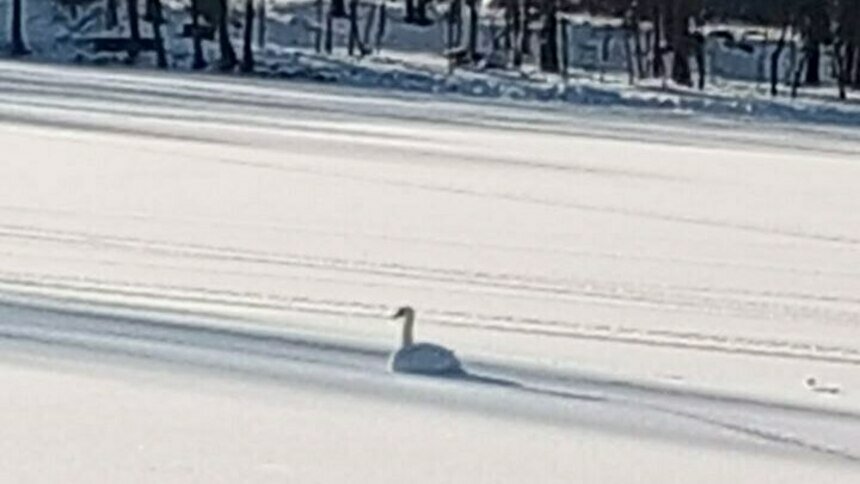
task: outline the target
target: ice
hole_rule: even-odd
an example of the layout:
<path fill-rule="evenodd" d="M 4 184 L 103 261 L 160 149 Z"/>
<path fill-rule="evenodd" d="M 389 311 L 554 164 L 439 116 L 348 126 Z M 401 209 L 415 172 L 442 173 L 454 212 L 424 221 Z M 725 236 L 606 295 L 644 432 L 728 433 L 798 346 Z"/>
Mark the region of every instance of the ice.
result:
<path fill-rule="evenodd" d="M 850 127 L 763 123 L 634 109 L 529 104 L 222 76 L 56 66 L 2 61 L 0 70 L 0 140 L 0 386 L 0 470 L 9 481 L 336 481 L 613 482 L 854 482 L 858 474 L 860 273 L 856 268 L 860 221 L 856 216 L 859 138 Z M 388 317 L 404 303 L 418 309 L 417 339 L 454 349 L 472 378 L 438 379 L 390 374 L 385 365 L 400 336 Z"/>

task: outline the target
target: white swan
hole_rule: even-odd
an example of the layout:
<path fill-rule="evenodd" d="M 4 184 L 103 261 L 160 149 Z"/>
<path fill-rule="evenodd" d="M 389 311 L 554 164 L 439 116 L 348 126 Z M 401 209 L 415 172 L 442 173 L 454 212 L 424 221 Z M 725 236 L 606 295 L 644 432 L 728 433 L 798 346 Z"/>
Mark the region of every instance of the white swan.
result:
<path fill-rule="evenodd" d="M 414 343 L 413 338 L 415 311 L 410 307 L 401 307 L 392 317 L 392 319 L 404 318 L 401 347 L 391 357 L 389 361 L 389 367 L 392 372 L 432 375 L 457 374 L 463 372 L 460 362 L 451 350 L 438 345 L 427 343 Z"/>

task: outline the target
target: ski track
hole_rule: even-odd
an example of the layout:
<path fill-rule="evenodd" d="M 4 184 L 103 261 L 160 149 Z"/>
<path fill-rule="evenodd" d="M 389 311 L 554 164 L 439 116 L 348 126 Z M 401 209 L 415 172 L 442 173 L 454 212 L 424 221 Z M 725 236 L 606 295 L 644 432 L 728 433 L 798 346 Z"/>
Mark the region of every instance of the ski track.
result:
<path fill-rule="evenodd" d="M 83 213 L 72 210 L 6 205 L 0 205 L 0 210 L 13 213 L 65 218 L 82 218 L 96 216 L 102 219 L 136 220 L 150 224 L 167 226 L 196 225 L 211 227 L 226 227 L 235 229 L 296 232 L 335 237 L 354 237 L 431 246 L 477 247 L 495 251 L 515 253 L 541 253 L 622 261 L 641 261 L 673 264 L 704 268 L 726 268 L 804 276 L 833 276 L 860 280 L 860 272 L 847 270 L 821 270 L 741 262 L 729 260 L 686 259 L 682 257 L 665 257 L 584 250 L 566 247 L 555 247 L 536 245 L 515 245 L 487 243 L 446 238 L 422 238 L 363 231 L 340 231 L 303 226 L 280 224 L 274 225 L 222 219 L 167 217 L 156 218 L 144 213 L 118 212 Z M 50 230 L 40 226 L 12 225 L 6 224 L 0 237 L 66 241 L 83 238 L 97 240 L 106 237 L 97 233 Z M 715 292 L 722 291 L 731 293 L 828 301 L 856 302 L 860 299 L 805 293 L 755 291 L 720 288 L 701 288 L 700 291 Z M 234 250 L 228 247 L 200 244 L 172 244 L 177 246 L 185 246 L 226 250 Z M 261 257 L 277 257 L 276 253 L 235 249 L 244 254 L 255 254 Z M 128 240 L 157 245 L 172 243 L 133 238 Z"/>
<path fill-rule="evenodd" d="M 256 265 L 298 267 L 432 282 L 455 283 L 490 290 L 502 289 L 527 294 L 538 294 L 544 297 L 572 298 L 629 304 L 649 304 L 671 310 L 712 311 L 719 313 L 761 318 L 810 320 L 819 319 L 850 324 L 860 324 L 860 315 L 856 310 L 842 310 L 799 303 L 835 303 L 851 306 L 860 305 L 858 298 L 775 291 L 760 291 L 678 286 L 655 284 L 648 286 L 596 280 L 577 281 L 513 273 L 499 273 L 419 266 L 355 259 L 338 258 L 298 254 L 251 251 L 232 247 L 202 244 L 174 243 L 130 237 L 120 237 L 90 232 L 50 230 L 18 225 L 0 224 L 0 239 L 5 238 L 57 243 L 61 246 L 75 245 L 93 249 L 117 249 L 183 259 L 197 259 L 248 263 Z"/>
<path fill-rule="evenodd" d="M 589 324 L 503 314 L 485 314 L 426 307 L 423 321 L 440 326 L 566 338 L 585 339 L 617 343 L 718 352 L 736 354 L 860 365 L 860 349 L 852 346 L 823 345 L 815 342 L 787 341 L 774 338 L 754 338 L 737 335 L 684 332 L 658 328 L 644 329 L 617 324 Z M 266 294 L 243 291 L 216 290 L 200 287 L 101 280 L 90 277 L 42 277 L 31 274 L 13 274 L 1 272 L 0 282 L 12 288 L 65 290 L 113 296 L 142 297 L 154 300 L 188 303 L 204 303 L 300 313 L 379 319 L 386 317 L 393 309 L 387 304 L 347 300 L 314 298 L 271 293 Z"/>

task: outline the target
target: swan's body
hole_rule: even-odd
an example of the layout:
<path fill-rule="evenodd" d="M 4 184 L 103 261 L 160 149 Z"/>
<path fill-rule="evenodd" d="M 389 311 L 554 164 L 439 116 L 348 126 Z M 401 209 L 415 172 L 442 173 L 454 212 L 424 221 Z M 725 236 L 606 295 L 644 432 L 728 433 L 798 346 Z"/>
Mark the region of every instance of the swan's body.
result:
<path fill-rule="evenodd" d="M 451 350 L 438 345 L 426 343 L 419 343 L 400 349 L 391 356 L 389 363 L 390 369 L 395 372 L 402 373 L 433 374 L 450 374 L 462 371 L 459 361 Z"/>
<path fill-rule="evenodd" d="M 389 361 L 389 367 L 393 372 L 422 374 L 427 375 L 441 375 L 462 373 L 461 363 L 452 351 L 439 345 L 427 343 L 414 343 L 413 336 L 415 314 L 413 308 L 403 307 L 395 314 L 394 318 L 405 318 L 400 349 L 393 354 Z"/>

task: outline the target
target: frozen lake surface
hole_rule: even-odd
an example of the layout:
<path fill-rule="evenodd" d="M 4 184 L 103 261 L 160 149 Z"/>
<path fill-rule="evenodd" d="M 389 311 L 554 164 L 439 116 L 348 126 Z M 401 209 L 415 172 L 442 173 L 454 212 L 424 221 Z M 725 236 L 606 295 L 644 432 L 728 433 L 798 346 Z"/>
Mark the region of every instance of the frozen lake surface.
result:
<path fill-rule="evenodd" d="M 244 79 L 0 62 L 0 386 L 0 477 L 11 482 L 346 482 L 855 482 L 860 475 L 860 138 L 852 129 L 801 124 L 764 124 L 647 111 L 496 102 Z M 387 373 L 386 360 L 398 341 L 398 327 L 386 317 L 404 303 L 418 309 L 417 338 L 454 348 L 470 374 L 460 379 L 433 379 Z"/>

